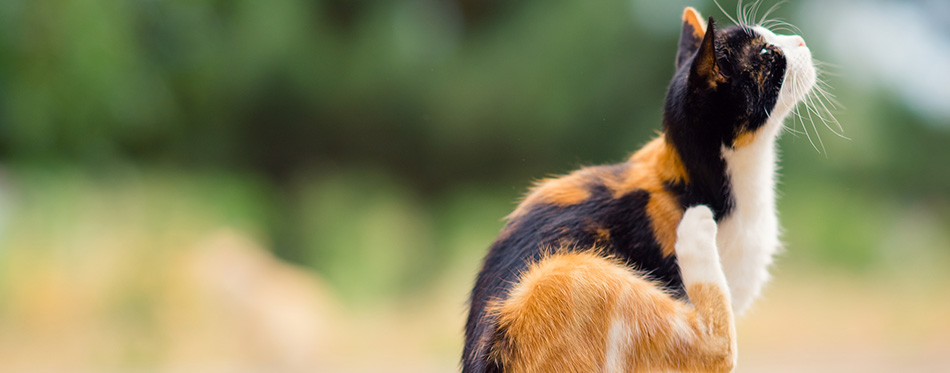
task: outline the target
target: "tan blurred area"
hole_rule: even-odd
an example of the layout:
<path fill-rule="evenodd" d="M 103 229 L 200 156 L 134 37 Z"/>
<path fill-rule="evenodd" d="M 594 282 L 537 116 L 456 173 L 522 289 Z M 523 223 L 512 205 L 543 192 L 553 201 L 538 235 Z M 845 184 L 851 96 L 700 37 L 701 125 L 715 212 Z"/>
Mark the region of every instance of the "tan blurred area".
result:
<path fill-rule="evenodd" d="M 233 230 L 214 231 L 178 253 L 137 263 L 118 259 L 75 262 L 20 259 L 16 272 L 23 279 L 10 289 L 0 328 L 0 372 L 108 372 L 135 371 L 184 372 L 455 372 L 462 321 L 458 296 L 466 291 L 462 282 L 450 287 L 460 294 L 432 294 L 418 309 L 348 314 L 317 275 L 277 260 L 247 237 Z M 887 283 L 864 283 L 842 278 L 812 278 L 801 284 L 780 276 L 752 312 L 739 322 L 740 362 L 738 372 L 940 372 L 950 367 L 950 320 L 947 316 L 950 301 L 924 289 L 910 296 L 899 291 L 885 293 L 874 289 Z"/>
<path fill-rule="evenodd" d="M 950 292 L 945 279 L 940 282 L 909 284 L 897 279 L 880 278 L 869 281 L 817 273 L 786 273 L 777 277 L 764 296 L 745 317 L 739 319 L 737 326 L 739 346 L 738 372 L 939 372 L 950 370 L 950 299 L 942 295 Z"/>
<path fill-rule="evenodd" d="M 324 284 L 310 273 L 277 260 L 246 236 L 234 231 L 224 230 L 210 233 L 186 247 L 162 255 L 134 258 L 123 255 L 124 249 L 102 242 L 81 258 L 64 255 L 52 259 L 22 254 L 10 274 L 19 278 L 7 291 L 10 295 L 0 329 L 0 371 L 125 371 L 145 368 L 171 372 L 216 371 L 308 371 L 314 367 L 325 366 L 330 360 L 327 352 L 342 320 L 339 306 Z"/>
<path fill-rule="evenodd" d="M 394 371 L 441 371 L 444 367 L 425 369 L 428 357 L 415 351 L 431 341 L 419 340 L 431 336 L 415 332 L 420 327 L 435 331 L 446 316 L 437 306 L 413 317 L 398 317 L 381 313 L 347 314 L 327 286 L 311 272 L 278 260 L 246 236 L 233 230 L 221 230 L 205 235 L 191 245 L 175 252 L 136 260 L 102 246 L 78 262 L 66 256 L 57 259 L 23 256 L 15 261 L 16 269 L 7 274 L 19 278 L 9 289 L 0 329 L 0 372 L 154 371 L 173 372 L 231 372 Z M 452 321 L 446 329 L 448 341 L 454 340 L 458 324 Z"/>
<path fill-rule="evenodd" d="M 206 193 L 195 193 L 194 188 L 152 179 L 110 183 L 90 182 L 64 175 L 58 187 L 38 187 L 3 172 L 0 193 L 4 215 L 18 218 L 3 221 L 0 259 L 0 372 L 372 372 L 376 371 L 437 372 L 454 369 L 460 338 L 464 289 L 439 287 L 405 307 L 394 304 L 346 304 L 316 272 L 276 258 L 244 228 L 227 228 L 226 217 L 215 210 Z"/>

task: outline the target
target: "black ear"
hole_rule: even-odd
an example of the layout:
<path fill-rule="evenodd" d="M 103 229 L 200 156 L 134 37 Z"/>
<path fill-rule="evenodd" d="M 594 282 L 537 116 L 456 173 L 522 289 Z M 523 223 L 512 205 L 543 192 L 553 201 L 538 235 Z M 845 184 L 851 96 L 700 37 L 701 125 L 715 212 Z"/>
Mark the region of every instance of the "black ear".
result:
<path fill-rule="evenodd" d="M 682 30 L 677 53 L 675 66 L 677 70 L 681 67 L 687 64 L 699 47 L 702 40 L 706 32 L 706 25 L 697 10 L 691 7 L 685 7 L 682 17 Z"/>
<path fill-rule="evenodd" d="M 704 87 L 714 88 L 720 83 L 725 81 L 724 77 L 721 75 L 716 56 L 715 39 L 715 26 L 713 18 L 709 17 L 707 30 L 693 59 L 690 69 L 689 79 L 691 83 L 698 84 Z"/>

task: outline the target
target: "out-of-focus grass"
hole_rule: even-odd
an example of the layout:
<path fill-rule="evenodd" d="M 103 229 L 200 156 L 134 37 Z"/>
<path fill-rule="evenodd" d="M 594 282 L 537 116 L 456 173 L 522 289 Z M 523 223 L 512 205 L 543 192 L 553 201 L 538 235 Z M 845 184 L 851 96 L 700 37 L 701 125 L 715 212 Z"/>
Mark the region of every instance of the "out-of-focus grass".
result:
<path fill-rule="evenodd" d="M 514 201 L 512 187 L 462 187 L 424 198 L 392 176 L 369 171 L 300 176 L 285 195 L 255 178 L 241 175 L 185 173 L 153 169 L 93 175 L 68 169 L 24 167 L 7 170 L 2 178 L 3 225 L 0 246 L 0 361 L 0 371 L 373 371 L 438 372 L 456 370 L 466 296 L 481 258 Z M 776 279 L 761 302 L 739 323 L 742 371 L 840 370 L 854 358 L 869 369 L 947 366 L 938 351 L 950 346 L 950 325 L 945 318 L 948 269 L 946 214 L 943 205 L 903 205 L 844 187 L 787 182 L 781 207 L 789 247 L 775 268 Z M 269 254 L 275 245 L 296 245 L 304 266 L 292 265 Z M 273 238 L 286 233 L 291 239 Z"/>
<path fill-rule="evenodd" d="M 495 191 L 462 187 L 434 196 L 423 196 L 390 177 L 378 173 L 353 171 L 317 177 L 301 177 L 294 189 L 296 200 L 293 204 L 295 229 L 301 239 L 297 242 L 305 253 L 304 261 L 322 275 L 350 301 L 371 302 L 378 300 L 395 301 L 412 293 L 432 286 L 432 281 L 442 275 L 457 272 L 460 265 L 474 271 L 476 261 L 501 227 L 503 212 L 511 203 Z"/>
<path fill-rule="evenodd" d="M 786 233 L 788 264 L 809 267 L 819 267 L 832 271 L 842 271 L 856 275 L 872 275 L 882 272 L 906 272 L 923 273 L 946 272 L 950 260 L 950 230 L 945 229 L 950 222 L 950 207 L 947 200 L 926 200 L 915 196 L 899 199 L 877 193 L 871 188 L 862 188 L 830 182 L 790 180 L 780 187 L 785 197 L 778 203 Z"/>

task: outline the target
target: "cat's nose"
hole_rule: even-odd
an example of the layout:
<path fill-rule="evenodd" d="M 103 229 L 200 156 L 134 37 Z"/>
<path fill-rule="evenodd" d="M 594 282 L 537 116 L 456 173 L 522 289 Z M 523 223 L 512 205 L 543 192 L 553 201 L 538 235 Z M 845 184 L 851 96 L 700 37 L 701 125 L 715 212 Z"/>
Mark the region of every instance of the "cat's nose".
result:
<path fill-rule="evenodd" d="M 795 35 L 779 35 L 780 40 L 779 44 L 787 48 L 801 47 L 805 47 L 805 41 L 801 36 Z"/>

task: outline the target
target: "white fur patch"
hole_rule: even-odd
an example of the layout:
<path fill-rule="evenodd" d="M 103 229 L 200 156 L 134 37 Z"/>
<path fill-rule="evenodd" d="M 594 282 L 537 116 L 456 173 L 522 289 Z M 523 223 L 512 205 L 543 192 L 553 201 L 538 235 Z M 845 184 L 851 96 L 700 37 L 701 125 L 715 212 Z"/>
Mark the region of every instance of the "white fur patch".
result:
<path fill-rule="evenodd" d="M 636 322 L 631 325 L 627 320 L 627 310 L 625 307 L 630 303 L 630 288 L 625 288 L 621 292 L 612 312 L 611 321 L 607 337 L 607 342 L 603 372 L 624 372 L 626 369 L 627 354 L 631 353 L 633 349 L 632 342 L 640 336 L 641 331 Z"/>
<path fill-rule="evenodd" d="M 683 282 L 687 286 L 697 283 L 708 283 L 718 285 L 727 291 L 726 279 L 723 274 L 718 251 L 716 247 L 717 226 L 712 213 L 707 206 L 695 206 L 686 211 L 677 229 L 677 237 L 675 248 Z"/>
<path fill-rule="evenodd" d="M 723 271 L 729 285 L 734 313 L 739 314 L 745 311 L 759 294 L 769 278 L 768 268 L 779 248 L 779 229 L 774 200 L 774 177 L 775 167 L 774 140 L 764 142 L 758 139 L 750 145 L 734 150 L 723 147 L 723 158 L 725 159 L 735 201 L 733 212 L 720 222 L 717 240 Z"/>
<path fill-rule="evenodd" d="M 623 317 L 619 315 L 615 315 L 611 322 L 607 338 L 607 347 L 606 351 L 604 372 L 623 372 L 625 368 L 623 364 L 626 360 L 624 355 L 629 352 L 630 330 Z"/>
<path fill-rule="evenodd" d="M 695 340 L 696 336 L 694 331 L 686 318 L 679 316 L 674 318 L 671 323 L 672 338 L 677 341 L 682 345 L 686 345 Z"/>

